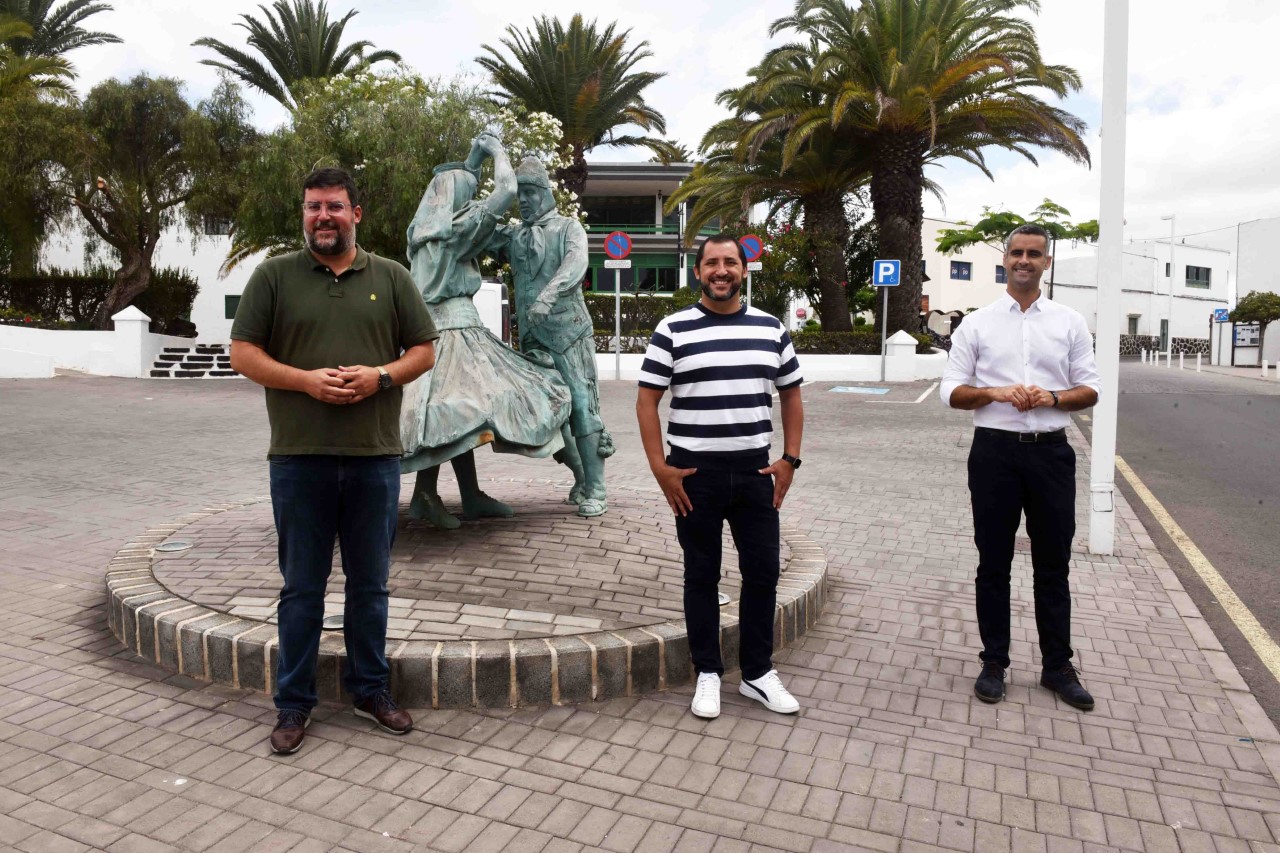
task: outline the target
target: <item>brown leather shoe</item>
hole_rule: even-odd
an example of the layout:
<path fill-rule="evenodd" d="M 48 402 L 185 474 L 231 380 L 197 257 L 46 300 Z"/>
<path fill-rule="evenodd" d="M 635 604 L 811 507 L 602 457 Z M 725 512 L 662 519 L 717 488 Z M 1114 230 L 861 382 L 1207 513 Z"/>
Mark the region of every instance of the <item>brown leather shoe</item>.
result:
<path fill-rule="evenodd" d="M 399 735 L 407 734 L 413 727 L 412 718 L 408 712 L 398 708 L 388 691 L 384 690 L 365 700 L 354 705 L 354 715 L 375 721 L 380 728 L 392 734 Z"/>
<path fill-rule="evenodd" d="M 305 736 L 305 731 L 310 722 L 309 714 L 295 710 L 283 710 L 278 713 L 278 721 L 270 736 L 270 745 L 274 754 L 292 754 L 299 749 Z"/>

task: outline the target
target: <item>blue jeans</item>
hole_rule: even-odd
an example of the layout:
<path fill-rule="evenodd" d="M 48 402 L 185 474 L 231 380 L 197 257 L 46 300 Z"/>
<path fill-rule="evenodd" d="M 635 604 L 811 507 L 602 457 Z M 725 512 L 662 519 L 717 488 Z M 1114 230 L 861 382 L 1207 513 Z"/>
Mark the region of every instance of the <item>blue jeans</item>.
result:
<path fill-rule="evenodd" d="M 345 581 L 344 635 L 348 660 L 343 684 L 358 703 L 389 687 L 389 670 L 386 653 L 389 553 L 395 538 L 400 484 L 399 458 L 313 455 L 273 456 L 270 461 L 270 489 L 279 544 L 279 563 L 284 582 L 278 607 L 279 659 L 275 704 L 278 709 L 308 712 L 317 704 L 316 670 L 326 587 L 332 566 L 335 538 L 339 544 Z"/>

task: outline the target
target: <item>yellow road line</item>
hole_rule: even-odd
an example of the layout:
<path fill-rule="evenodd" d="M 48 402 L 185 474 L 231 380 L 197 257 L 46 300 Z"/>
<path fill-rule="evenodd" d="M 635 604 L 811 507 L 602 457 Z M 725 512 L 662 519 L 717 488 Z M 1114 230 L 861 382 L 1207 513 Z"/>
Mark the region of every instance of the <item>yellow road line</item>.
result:
<path fill-rule="evenodd" d="M 1117 455 L 1115 461 L 1116 466 L 1184 556 L 1275 678 L 1280 682 L 1280 647 L 1211 563 L 1126 462 Z"/>

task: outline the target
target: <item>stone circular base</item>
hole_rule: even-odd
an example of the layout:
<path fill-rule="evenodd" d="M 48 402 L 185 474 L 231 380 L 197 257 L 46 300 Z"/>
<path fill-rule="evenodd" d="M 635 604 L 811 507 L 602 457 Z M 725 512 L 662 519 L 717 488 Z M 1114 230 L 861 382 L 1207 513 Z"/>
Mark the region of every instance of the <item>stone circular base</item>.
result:
<path fill-rule="evenodd" d="M 544 481 L 489 482 L 483 487 L 515 508 L 516 518 L 469 520 L 457 531 L 442 531 L 407 517 L 407 494 L 392 555 L 388 647 L 393 693 L 405 706 L 443 708 L 565 704 L 635 695 L 689 682 L 692 674 L 682 608 L 682 561 L 670 511 L 649 493 L 613 487 L 607 515 L 583 520 L 562 499 L 568 486 Z M 147 531 L 122 548 L 108 567 L 109 622 L 115 635 L 129 648 L 167 668 L 200 679 L 266 692 L 273 690 L 278 651 L 275 609 L 281 584 L 269 498 L 257 497 L 192 513 Z M 779 581 L 774 648 L 785 648 L 814 623 L 825 601 L 826 560 L 818 547 L 785 523 L 782 529 L 784 569 Z M 723 588 L 732 601 L 721 609 L 721 645 L 727 669 L 738 667 L 738 580 L 736 554 L 726 533 Z M 319 648 L 318 687 L 322 700 L 344 700 L 340 674 L 345 653 L 342 633 L 325 631 Z M 343 613 L 341 561 L 337 552 L 326 600 L 326 616 Z M 193 546 L 169 554 L 156 548 L 178 537 Z"/>

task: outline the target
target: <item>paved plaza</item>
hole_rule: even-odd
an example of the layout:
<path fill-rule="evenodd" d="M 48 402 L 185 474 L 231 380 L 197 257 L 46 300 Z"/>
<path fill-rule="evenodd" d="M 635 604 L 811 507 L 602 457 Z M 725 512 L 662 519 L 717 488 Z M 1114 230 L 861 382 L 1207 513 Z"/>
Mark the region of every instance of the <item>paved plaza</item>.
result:
<path fill-rule="evenodd" d="M 1085 551 L 1088 462 L 1078 432 L 1080 519 L 1073 569 L 1077 661 L 1099 708 L 1081 714 L 1039 687 L 1027 541 L 1015 556 L 1013 664 L 1007 702 L 989 707 L 972 698 L 978 643 L 971 590 L 975 561 L 965 477 L 970 418 L 943 409 L 927 383 L 896 387 L 885 397 L 833 392 L 831 382 L 806 386 L 805 460 L 783 512 L 784 521 L 823 548 L 828 564 L 828 604 L 816 624 L 775 662 L 803 708 L 797 717 L 777 716 L 738 695 L 731 675 L 719 720 L 701 721 L 688 712 L 691 686 L 598 703 L 473 711 L 416 709 L 414 733 L 386 736 L 336 703 L 318 708 L 301 752 L 273 757 L 265 741 L 275 717 L 269 696 L 175 675 L 127 651 L 108 629 L 104 576 L 117 549 L 140 533 L 212 506 L 242 505 L 205 519 L 204 547 L 158 560 L 157 578 L 210 607 L 265 619 L 274 603 L 267 503 L 244 503 L 265 493 L 267 428 L 261 390 L 245 381 L 118 380 L 65 374 L 49 381 L 0 381 L 0 848 L 27 851 L 489 851 L 844 850 L 1101 851 L 1105 850 L 1280 851 L 1280 737 L 1126 503 L 1118 506 L 1118 556 L 1100 559 Z M 609 465 L 612 513 L 597 524 L 576 519 L 557 503 L 566 472 L 550 462 L 477 453 L 484 488 L 516 506 L 529 526 L 493 521 L 490 542 L 513 536 L 511 553 L 470 549 L 463 537 L 410 524 L 401 536 L 395 629 L 407 639 L 454 624 L 512 639 L 568 628 L 622 627 L 678 607 L 678 553 L 665 535 L 673 529 L 640 450 L 631 383 L 602 384 L 603 414 L 619 448 Z M 557 560 L 551 538 L 565 529 L 598 531 L 593 559 Z M 461 561 L 493 580 L 489 586 L 457 584 L 446 566 Z M 445 476 L 440 491 L 456 509 L 456 487 Z M 571 581 L 595 573 L 590 596 Z M 455 618 L 416 618 L 432 608 Z"/>

